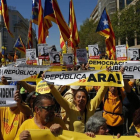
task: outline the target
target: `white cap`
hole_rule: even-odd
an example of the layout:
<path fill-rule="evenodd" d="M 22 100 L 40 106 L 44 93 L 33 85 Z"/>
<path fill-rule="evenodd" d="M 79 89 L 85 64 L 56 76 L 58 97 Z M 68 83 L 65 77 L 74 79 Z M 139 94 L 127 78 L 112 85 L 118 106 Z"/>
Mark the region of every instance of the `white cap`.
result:
<path fill-rule="evenodd" d="M 80 87 L 81 86 L 70 86 L 71 89 L 78 90 Z"/>

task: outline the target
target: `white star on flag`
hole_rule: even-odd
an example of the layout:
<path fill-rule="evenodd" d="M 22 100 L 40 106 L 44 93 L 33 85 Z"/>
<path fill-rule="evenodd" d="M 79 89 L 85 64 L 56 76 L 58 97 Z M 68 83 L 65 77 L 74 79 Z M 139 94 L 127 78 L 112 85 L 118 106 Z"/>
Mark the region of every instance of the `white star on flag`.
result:
<path fill-rule="evenodd" d="M 108 20 L 105 19 L 103 22 L 105 27 L 106 24 L 107 26 L 108 24 Z"/>
<path fill-rule="evenodd" d="M 20 41 L 18 39 L 18 44 L 21 45 L 22 45 Z"/>

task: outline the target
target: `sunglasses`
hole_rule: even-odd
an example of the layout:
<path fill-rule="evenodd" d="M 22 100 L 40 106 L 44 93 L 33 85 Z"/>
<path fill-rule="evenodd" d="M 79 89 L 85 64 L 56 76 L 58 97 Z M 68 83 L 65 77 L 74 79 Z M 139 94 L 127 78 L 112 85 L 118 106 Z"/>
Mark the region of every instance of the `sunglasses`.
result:
<path fill-rule="evenodd" d="M 44 109 L 49 112 L 50 111 L 54 111 L 54 110 L 56 106 L 54 105 L 50 105 L 52 106 L 44 106 L 46 107 L 42 106 L 40 106 L 38 107 Z"/>

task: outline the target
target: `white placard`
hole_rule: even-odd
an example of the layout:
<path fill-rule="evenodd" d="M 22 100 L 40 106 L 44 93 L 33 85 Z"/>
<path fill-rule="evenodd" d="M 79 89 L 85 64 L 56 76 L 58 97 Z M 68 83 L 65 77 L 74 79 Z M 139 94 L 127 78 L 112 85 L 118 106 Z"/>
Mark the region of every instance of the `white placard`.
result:
<path fill-rule="evenodd" d="M 139 60 L 139 49 L 135 48 L 128 48 L 127 51 L 127 56 L 128 60 L 130 60 L 134 61 Z"/>
<path fill-rule="evenodd" d="M 78 49 L 76 50 L 77 64 L 80 64 L 87 63 L 88 59 L 87 58 L 87 50 L 85 49 Z"/>
<path fill-rule="evenodd" d="M 38 58 L 41 59 L 48 59 L 49 57 L 49 49 L 48 51 L 49 48 L 47 44 L 38 44 Z"/>
<path fill-rule="evenodd" d="M 16 102 L 14 99 L 14 95 L 16 91 L 17 87 L 18 86 L 12 85 L 0 85 L 0 107 L 5 106 L 10 106 L 8 107 L 16 106 L 17 103 Z"/>
<path fill-rule="evenodd" d="M 60 65 L 60 57 L 59 52 L 51 52 L 49 53 L 50 61 L 51 66 L 52 65 L 56 65 L 56 66 Z"/>
<path fill-rule="evenodd" d="M 34 64 L 37 60 L 36 59 L 36 49 L 26 49 L 26 62 L 29 63 L 33 63 L 34 61 Z"/>
<path fill-rule="evenodd" d="M 126 45 L 119 45 L 117 46 L 116 47 L 116 56 L 117 60 L 127 60 L 126 49 Z"/>
<path fill-rule="evenodd" d="M 26 65 L 26 58 L 22 58 L 20 59 L 16 59 L 16 61 L 15 65 L 17 66 L 22 65 Z"/>
<path fill-rule="evenodd" d="M 88 45 L 89 57 L 91 59 L 99 59 L 99 49 L 98 44 L 94 44 L 96 45 Z"/>
<path fill-rule="evenodd" d="M 63 64 L 66 66 L 70 66 L 68 67 L 73 66 L 73 61 L 74 57 L 73 54 L 63 54 Z"/>

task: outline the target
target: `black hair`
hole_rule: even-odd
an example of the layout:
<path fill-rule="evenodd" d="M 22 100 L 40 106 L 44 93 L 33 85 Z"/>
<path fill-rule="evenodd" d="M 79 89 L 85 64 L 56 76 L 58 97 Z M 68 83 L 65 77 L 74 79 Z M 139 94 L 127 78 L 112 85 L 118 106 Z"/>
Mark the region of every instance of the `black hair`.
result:
<path fill-rule="evenodd" d="M 89 99 L 89 95 L 86 89 L 84 87 L 83 89 L 79 89 L 75 91 L 77 92 L 74 92 L 74 100 L 75 98 L 77 93 L 80 92 L 84 92 L 86 96 L 87 100 L 87 104 L 86 102 L 87 105 Z"/>
<path fill-rule="evenodd" d="M 35 54 L 35 52 L 33 51 L 31 52 L 30 53 L 30 54 L 33 53 Z"/>
<path fill-rule="evenodd" d="M 99 48 L 93 47 L 94 55 L 97 55 L 99 54 L 98 49 Z M 97 52 L 97 54 L 95 53 L 94 48 Z"/>
<path fill-rule="evenodd" d="M 137 51 L 133 51 L 134 54 L 134 52 L 137 53 Z"/>
<path fill-rule="evenodd" d="M 60 57 L 59 54 L 55 54 L 54 57 L 55 60 L 56 56 L 59 56 L 60 59 Z"/>
<path fill-rule="evenodd" d="M 51 50 L 56 51 L 56 48 L 54 47 L 50 50 L 53 51 Z"/>
<path fill-rule="evenodd" d="M 69 56 L 67 57 L 72 59 L 72 56 Z"/>
<path fill-rule="evenodd" d="M 54 101 L 53 97 L 49 94 L 41 94 L 39 95 L 34 99 L 33 104 L 33 109 L 35 112 L 35 107 L 38 106 L 42 106 L 43 105 L 42 102 L 43 99 L 47 99 L 53 101 Z"/>

